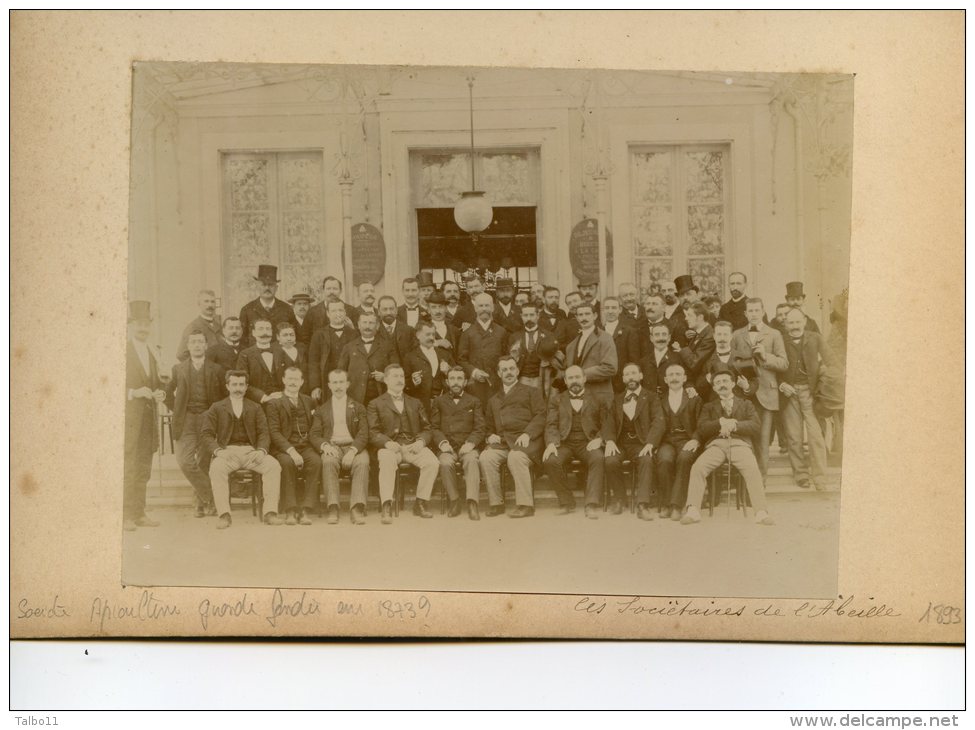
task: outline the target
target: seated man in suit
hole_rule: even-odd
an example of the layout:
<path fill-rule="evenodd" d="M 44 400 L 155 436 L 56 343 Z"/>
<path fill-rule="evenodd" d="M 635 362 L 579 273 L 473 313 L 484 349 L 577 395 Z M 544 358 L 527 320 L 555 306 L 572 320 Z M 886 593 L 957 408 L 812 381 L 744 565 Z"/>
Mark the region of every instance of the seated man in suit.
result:
<path fill-rule="evenodd" d="M 272 324 L 270 320 L 258 317 L 253 321 L 252 338 L 255 344 L 241 351 L 238 360 L 236 369 L 247 372 L 249 383 L 246 396 L 257 403 L 262 404 L 281 397 L 281 384 L 279 377 L 282 371 L 282 352 L 272 345 Z"/>
<path fill-rule="evenodd" d="M 638 518 L 649 521 L 653 519 L 650 503 L 650 494 L 653 483 L 653 458 L 664 434 L 665 421 L 658 397 L 655 392 L 642 387 L 643 374 L 635 363 L 629 362 L 623 369 L 624 392 L 617 395 L 614 400 L 613 435 L 607 441 L 605 449 L 605 467 L 614 491 L 613 514 L 622 514 L 622 500 L 625 496 L 626 491 L 621 472 L 623 460 L 629 460 L 636 474 L 635 498 Z"/>
<path fill-rule="evenodd" d="M 576 307 L 576 316 L 579 326 L 579 333 L 566 348 L 566 366 L 579 365 L 584 370 L 588 390 L 593 394 L 603 399 L 607 406 L 612 402 L 613 394 L 612 380 L 616 373 L 618 366 L 617 351 L 612 337 L 596 327 L 596 317 L 592 304 L 582 303 Z"/>
<path fill-rule="evenodd" d="M 403 369 L 398 363 L 386 366 L 384 373 L 387 392 L 371 401 L 367 408 L 370 442 L 377 451 L 379 470 L 379 485 L 383 524 L 392 524 L 392 503 L 398 466 L 402 461 L 419 467 L 420 472 L 412 514 L 424 518 L 433 518 L 427 507 L 439 468 L 439 461 L 427 447 L 431 439 L 430 423 L 425 410 L 420 401 L 404 393 L 405 378 Z"/>
<path fill-rule="evenodd" d="M 406 360 L 403 364 L 406 375 L 406 392 L 420 401 L 426 411 L 429 412 L 431 399 L 443 393 L 446 372 L 453 366 L 454 360 L 451 351 L 435 346 L 436 332 L 432 322 L 428 320 L 421 320 L 416 329 L 418 345 L 406 356 Z"/>
<path fill-rule="evenodd" d="M 281 525 L 283 521 L 277 514 L 280 491 L 281 468 L 278 462 L 269 456 L 270 440 L 268 425 L 264 412 L 253 400 L 244 397 L 248 390 L 248 374 L 242 370 L 230 370 L 224 375 L 229 396 L 212 405 L 205 415 L 201 436 L 204 452 L 210 456 L 209 473 L 215 505 L 219 518 L 217 529 L 228 529 L 232 523 L 229 498 L 229 474 L 240 469 L 247 469 L 262 475 L 263 491 L 263 522 L 269 525 Z"/>
<path fill-rule="evenodd" d="M 348 396 L 349 382 L 346 371 L 336 369 L 328 374 L 329 399 L 316 410 L 309 438 L 313 447 L 321 453 L 322 475 L 328 512 L 327 524 L 337 524 L 339 519 L 340 471 L 345 469 L 351 472 L 350 519 L 356 525 L 365 524 L 369 472 L 368 437 L 368 417 L 365 407 Z M 360 321 L 367 315 L 361 314 Z"/>
<path fill-rule="evenodd" d="M 581 366 L 571 364 L 565 371 L 566 391 L 551 397 L 548 403 L 545 431 L 546 447 L 543 456 L 545 471 L 556 494 L 561 508 L 560 514 L 569 514 L 575 510 L 575 498 L 566 485 L 565 469 L 573 458 L 585 463 L 587 468 L 587 480 L 584 499 L 586 518 L 598 519 L 598 507 L 601 502 L 604 476 L 604 444 L 614 437 L 611 411 L 606 401 L 586 390 L 586 376 Z"/>
<path fill-rule="evenodd" d="M 226 318 L 223 322 L 221 338 L 217 343 L 208 347 L 206 354 L 207 359 L 220 366 L 224 371 L 236 368 L 241 347 L 242 330 L 240 318 L 234 316 Z"/>
<path fill-rule="evenodd" d="M 377 337 L 377 318 L 374 312 L 362 312 L 359 317 L 359 337 L 344 346 L 338 362 L 338 369 L 348 373 L 348 393 L 351 400 L 365 406 L 384 391 L 384 371 L 387 365 L 400 362 L 392 339 Z"/>
<path fill-rule="evenodd" d="M 283 381 L 284 386 L 283 397 L 269 402 L 266 411 L 273 455 L 281 465 L 281 511 L 286 514 L 285 525 L 312 525 L 311 513 L 318 508 L 322 462 L 310 439 L 310 433 L 313 423 L 314 403 L 310 397 L 300 392 L 303 382 L 302 372 L 299 367 L 291 366 L 284 370 Z M 304 490 L 299 509 L 297 497 L 297 472 L 300 468 L 304 479 Z"/>
<path fill-rule="evenodd" d="M 546 415 L 545 404 L 539 390 L 518 382 L 519 374 L 516 361 L 510 357 L 501 357 L 497 364 L 497 373 L 502 386 L 489 400 L 486 415 L 486 447 L 480 454 L 480 467 L 487 488 L 490 506 L 487 516 L 493 517 L 504 513 L 501 485 L 501 465 L 506 464 L 514 480 L 516 495 L 516 508 L 509 517 L 518 518 L 533 516 L 534 510 L 531 464 L 539 462 L 542 452 L 542 440 Z"/>
<path fill-rule="evenodd" d="M 753 450 L 752 439 L 760 434 L 760 423 L 751 401 L 734 397 L 735 377 L 730 368 L 718 366 L 713 373 L 712 384 L 718 398 L 709 402 L 702 407 L 695 435 L 685 448 L 702 443 L 706 446 L 691 468 L 685 513 L 681 520 L 682 524 L 698 523 L 701 518 L 699 509 L 705 490 L 707 477 L 726 461 L 739 471 L 745 481 L 750 501 L 756 512 L 756 522 L 765 525 L 775 524 L 767 510 L 762 478 Z"/>
<path fill-rule="evenodd" d="M 665 419 L 665 431 L 657 457 L 657 467 L 656 480 L 660 518 L 678 520 L 682 517 L 682 508 L 686 501 L 689 473 L 697 452 L 697 443 L 690 442 L 696 430 L 702 400 L 685 392 L 686 372 L 682 362 L 672 362 L 667 366 L 664 377 L 668 389 L 660 400 Z"/>
<path fill-rule="evenodd" d="M 478 448 L 483 441 L 485 426 L 483 411 L 479 400 L 465 391 L 467 379 L 464 369 L 459 364 L 450 368 L 446 376 L 447 391 L 431 400 L 431 423 L 433 430 L 433 441 L 439 450 L 440 476 L 450 502 L 449 517 L 459 516 L 463 504 L 459 497 L 455 467 L 460 461 L 464 475 L 468 515 L 471 520 L 479 520 L 478 503 L 480 487 L 479 457 Z"/>

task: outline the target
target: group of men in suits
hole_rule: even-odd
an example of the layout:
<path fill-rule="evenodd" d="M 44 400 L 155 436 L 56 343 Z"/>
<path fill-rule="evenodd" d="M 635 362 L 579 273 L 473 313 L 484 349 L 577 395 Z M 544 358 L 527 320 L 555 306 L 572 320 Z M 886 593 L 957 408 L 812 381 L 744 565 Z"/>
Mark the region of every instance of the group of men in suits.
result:
<path fill-rule="evenodd" d="M 626 496 L 624 465 L 633 469 L 638 518 L 649 521 L 655 514 L 688 523 L 698 521 L 703 478 L 727 459 L 743 474 L 760 522 L 769 522 L 762 488 L 775 414 L 783 409 L 791 462 L 799 485 L 823 487 L 825 448 L 813 408 L 820 365 L 831 366 L 831 355 L 812 320 L 801 313 L 802 283 L 787 284 L 787 308 L 768 325 L 762 301 L 745 295 L 746 277 L 737 271 L 729 277 L 730 300 L 721 305 L 717 321 L 690 276 L 660 282 L 640 300 L 636 286 L 622 283 L 618 295 L 597 299 L 598 281 L 583 281 L 563 298 L 568 311 L 559 308 L 559 289 L 540 285 L 517 295 L 511 279 L 497 279 L 491 296 L 477 277 L 465 279 L 466 298 L 455 281 L 436 288 L 427 271 L 402 281 L 403 305 L 389 295 L 377 298 L 372 283 L 357 286 L 358 306 L 342 301 L 342 283 L 333 276 L 323 280 L 324 300 L 311 307 L 311 297 L 299 292 L 286 303 L 277 298 L 277 267 L 259 266 L 260 297 L 242 306 L 239 317 L 217 318 L 214 292 L 199 292 L 200 315 L 183 332 L 172 377 L 163 391 L 156 363 L 147 347 L 148 303 L 131 310 L 126 437 L 126 529 L 153 524 L 143 510 L 156 403 L 165 401 L 172 411 L 178 463 L 194 489 L 197 516 L 218 516 L 218 528 L 230 527 L 228 475 L 241 467 L 262 473 L 266 524 L 309 524 L 323 489 L 330 524 L 339 519 L 338 478 L 343 469 L 351 473 L 350 518 L 364 524 L 371 467 L 376 467 L 383 523 L 390 521 L 400 463 L 412 464 L 419 471 L 413 514 L 429 519 L 428 503 L 438 475 L 450 500 L 450 515 L 480 519 L 478 499 L 483 481 L 492 517 L 505 513 L 502 479 L 506 470 L 515 486 L 514 518 L 534 515 L 533 476 L 542 469 L 557 494 L 562 515 L 577 508 L 566 475 L 574 466 L 585 472 L 584 512 L 594 520 L 605 495 L 617 515 Z M 808 461 L 802 448 L 804 428 L 811 448 Z"/>

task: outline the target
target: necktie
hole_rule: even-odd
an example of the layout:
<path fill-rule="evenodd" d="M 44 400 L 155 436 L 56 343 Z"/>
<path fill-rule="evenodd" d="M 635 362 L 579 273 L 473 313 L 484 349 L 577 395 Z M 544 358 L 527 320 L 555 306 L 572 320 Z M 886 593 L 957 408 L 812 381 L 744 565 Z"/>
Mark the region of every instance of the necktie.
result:
<path fill-rule="evenodd" d="M 624 396 L 624 403 L 629 402 L 638 398 L 638 394 L 634 392 L 630 393 L 629 393 Z"/>
<path fill-rule="evenodd" d="M 529 353 L 534 353 L 535 349 L 535 330 L 528 332 L 527 337 L 527 349 Z"/>
<path fill-rule="evenodd" d="M 722 407 L 726 417 L 730 417 L 733 409 L 733 399 L 727 399 L 721 401 Z"/>

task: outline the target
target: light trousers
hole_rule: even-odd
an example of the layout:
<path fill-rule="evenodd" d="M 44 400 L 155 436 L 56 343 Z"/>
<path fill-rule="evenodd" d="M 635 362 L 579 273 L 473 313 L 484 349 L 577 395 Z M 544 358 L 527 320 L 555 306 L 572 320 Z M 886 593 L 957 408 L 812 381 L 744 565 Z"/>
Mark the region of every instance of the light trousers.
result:
<path fill-rule="evenodd" d="M 230 514 L 229 485 L 228 477 L 231 473 L 240 469 L 247 469 L 261 474 L 263 487 L 263 514 L 277 513 L 280 494 L 280 485 L 281 467 L 273 457 L 248 445 L 231 445 L 219 451 L 211 460 L 209 472 L 213 493 L 214 502 L 218 515 Z"/>
<path fill-rule="evenodd" d="M 326 498 L 327 507 L 339 506 L 341 461 L 349 450 L 350 446 L 333 446 L 341 453 L 339 458 L 324 454 L 321 456 L 323 481 Z M 359 505 L 364 507 L 367 503 L 367 495 L 369 475 L 369 458 L 368 451 L 356 452 L 351 465 L 351 481 L 350 508 Z"/>
<path fill-rule="evenodd" d="M 379 470 L 379 487 L 381 504 L 392 500 L 395 488 L 398 465 L 403 462 L 419 467 L 420 474 L 416 489 L 416 498 L 422 500 L 430 499 L 439 468 L 439 462 L 437 458 L 429 449 L 424 447 L 415 453 L 409 453 L 402 449 L 395 451 L 384 448 L 378 450 L 377 455 Z"/>
<path fill-rule="evenodd" d="M 816 481 L 822 480 L 826 474 L 826 447 L 821 427 L 813 409 L 813 399 L 808 386 L 798 385 L 795 396 L 787 397 L 784 412 L 784 418 L 788 439 L 789 455 L 794 477 L 797 481 L 808 480 L 811 472 L 812 479 Z M 809 448 L 808 462 L 803 450 L 802 426 L 804 425 Z"/>
<path fill-rule="evenodd" d="M 763 482 L 756 458 L 750 445 L 740 438 L 719 438 L 712 441 L 695 461 L 690 471 L 686 505 L 700 507 L 706 486 L 707 477 L 727 460 L 736 468 L 744 479 L 752 506 L 757 512 L 767 509 Z"/>
<path fill-rule="evenodd" d="M 525 451 L 518 449 L 511 450 L 502 447 L 490 446 L 482 450 L 479 460 L 482 475 L 488 492 L 490 506 L 498 506 L 502 504 L 503 498 L 501 483 L 501 466 L 506 463 L 515 483 L 516 501 L 517 506 L 534 507 L 531 471 L 531 459 Z"/>

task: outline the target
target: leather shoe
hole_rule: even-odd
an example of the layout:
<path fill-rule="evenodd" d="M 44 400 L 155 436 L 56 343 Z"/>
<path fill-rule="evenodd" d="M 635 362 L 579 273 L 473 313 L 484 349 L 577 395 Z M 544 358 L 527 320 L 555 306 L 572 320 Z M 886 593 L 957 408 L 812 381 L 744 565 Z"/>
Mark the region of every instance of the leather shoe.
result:
<path fill-rule="evenodd" d="M 135 525 L 142 527 L 158 527 L 161 523 L 157 521 L 151 520 L 148 516 L 144 515 L 135 520 Z"/>
<path fill-rule="evenodd" d="M 230 513 L 225 513 L 220 516 L 217 524 L 215 529 L 225 529 L 230 527 L 232 523 L 232 519 Z"/>
<path fill-rule="evenodd" d="M 387 501 L 382 504 L 381 524 L 392 524 L 392 517 L 391 502 Z"/>
<path fill-rule="evenodd" d="M 308 511 L 303 509 L 299 514 L 298 524 L 305 526 L 309 526 L 312 525 L 312 521 Z"/>
<path fill-rule="evenodd" d="M 427 519 L 434 516 L 428 511 L 425 500 L 415 499 L 413 506 L 413 514 L 416 516 Z"/>
<path fill-rule="evenodd" d="M 592 505 L 585 505 L 585 516 L 586 518 L 595 520 L 599 517 L 596 506 Z"/>
<path fill-rule="evenodd" d="M 491 505 L 487 513 L 486 513 L 488 517 L 494 517 L 499 515 L 504 514 L 505 510 L 503 505 Z"/>
<path fill-rule="evenodd" d="M 622 501 L 618 499 L 613 502 L 611 509 L 612 514 L 617 515 L 622 514 L 623 510 Z"/>
<path fill-rule="evenodd" d="M 756 514 L 756 523 L 762 525 L 775 525 L 773 518 L 766 511 L 762 510 Z"/>
<path fill-rule="evenodd" d="M 574 513 L 575 509 L 575 504 L 571 504 L 569 505 L 562 505 L 557 515 L 562 516 L 568 515 Z"/>
<path fill-rule="evenodd" d="M 637 507 L 637 515 L 639 519 L 649 521 L 653 521 L 653 515 L 652 511 L 648 505 L 644 504 L 639 504 Z"/>
<path fill-rule="evenodd" d="M 799 488 L 806 489 L 810 489 L 810 479 L 799 479 L 796 483 Z"/>
<path fill-rule="evenodd" d="M 672 511 L 670 507 L 661 507 L 659 511 L 659 517 L 662 519 L 670 519 Z"/>
<path fill-rule="evenodd" d="M 353 524 L 358 525 L 362 525 L 366 524 L 365 513 L 364 515 L 363 508 L 359 505 L 355 505 L 351 511 L 351 519 Z"/>
<path fill-rule="evenodd" d="M 285 519 L 285 524 L 289 526 L 295 526 L 297 523 L 295 512 L 289 511 Z"/>
<path fill-rule="evenodd" d="M 682 517 L 682 511 L 679 507 L 671 505 L 670 510 L 670 519 L 673 521 L 681 521 Z"/>
<path fill-rule="evenodd" d="M 479 521 L 480 519 L 478 504 L 475 500 L 467 500 L 467 507 L 469 519 L 473 521 Z"/>
<path fill-rule="evenodd" d="M 816 491 L 827 491 L 826 485 L 819 481 L 813 480 L 813 486 Z"/>
<path fill-rule="evenodd" d="M 285 523 L 278 514 L 273 512 L 268 512 L 264 517 L 263 521 L 265 525 L 272 526 L 279 526 Z"/>
<path fill-rule="evenodd" d="M 205 508 L 205 512 L 206 516 L 217 516 L 217 513 L 215 505 L 212 501 L 208 502 Z"/>
<path fill-rule="evenodd" d="M 534 515 L 534 507 L 529 506 L 519 505 L 516 509 L 509 513 L 509 517 L 514 518 L 520 518 L 529 517 Z"/>
<path fill-rule="evenodd" d="M 123 530 L 128 531 L 136 531 L 137 526 L 134 520 L 129 519 L 125 519 L 123 522 Z"/>
<path fill-rule="evenodd" d="M 460 498 L 451 501 L 448 513 L 448 517 L 455 517 L 460 515 L 462 511 L 462 504 Z"/>
<path fill-rule="evenodd" d="M 336 505 L 330 505 L 328 508 L 327 524 L 332 525 L 338 524 L 339 520 L 339 507 Z"/>
<path fill-rule="evenodd" d="M 205 507 L 201 502 L 196 505 L 194 517 L 197 518 L 201 518 L 205 517 Z"/>

